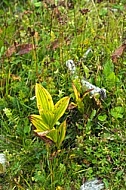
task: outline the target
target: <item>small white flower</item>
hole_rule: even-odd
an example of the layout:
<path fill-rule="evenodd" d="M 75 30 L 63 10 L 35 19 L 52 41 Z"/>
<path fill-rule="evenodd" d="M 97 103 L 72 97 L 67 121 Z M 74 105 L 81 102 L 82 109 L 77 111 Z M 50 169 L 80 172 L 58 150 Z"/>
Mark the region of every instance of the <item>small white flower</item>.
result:
<path fill-rule="evenodd" d="M 5 164 L 6 161 L 5 156 L 3 153 L 0 153 L 0 162 L 1 164 Z"/>
<path fill-rule="evenodd" d="M 0 174 L 5 172 L 6 168 L 5 163 L 6 165 L 6 159 L 4 154 L 2 153 L 0 153 Z"/>
<path fill-rule="evenodd" d="M 83 79 L 81 81 L 82 85 L 86 87 L 86 88 L 90 90 L 91 89 L 93 90 L 89 93 L 92 95 L 97 94 L 95 93 L 99 93 L 101 98 L 104 99 L 106 98 L 106 90 L 104 88 L 100 88 L 94 85 L 93 85 L 87 81 Z"/>
<path fill-rule="evenodd" d="M 91 95 L 95 95 L 97 92 L 103 100 L 104 99 L 106 98 L 106 89 L 102 88 L 100 88 L 90 83 L 84 79 L 81 80 L 82 86 L 83 86 L 87 88 L 88 90 L 92 89 L 92 91 L 90 93 Z M 78 76 L 76 74 L 76 67 L 73 60 L 67 60 L 66 63 L 66 67 L 67 65 L 68 69 L 73 76 L 74 74 L 74 78 L 78 78 Z M 91 48 L 89 48 L 86 53 L 87 55 L 91 50 Z"/>
<path fill-rule="evenodd" d="M 67 60 L 66 63 L 66 65 L 71 73 L 71 74 L 75 74 L 76 68 L 73 60 Z"/>
<path fill-rule="evenodd" d="M 37 97 L 35 96 L 34 96 L 29 99 L 32 100 L 33 100 Z"/>
<path fill-rule="evenodd" d="M 80 188 L 80 190 L 102 190 L 104 188 L 104 184 L 99 180 L 97 179 L 95 179 L 84 183 Z"/>
<path fill-rule="evenodd" d="M 87 48 L 89 49 L 84 53 L 83 58 L 85 59 L 90 52 L 92 52 L 92 49 L 91 48 Z"/>

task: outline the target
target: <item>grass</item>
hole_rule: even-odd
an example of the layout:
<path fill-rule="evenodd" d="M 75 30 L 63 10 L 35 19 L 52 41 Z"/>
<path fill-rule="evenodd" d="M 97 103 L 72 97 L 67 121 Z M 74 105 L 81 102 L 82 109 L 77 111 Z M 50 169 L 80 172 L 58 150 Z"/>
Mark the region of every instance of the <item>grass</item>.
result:
<path fill-rule="evenodd" d="M 90 180 L 96 177 L 102 179 L 107 190 L 122 190 L 126 189 L 126 172 L 125 174 L 126 162 L 126 128 L 126 107 L 125 102 L 126 66 L 125 53 L 118 59 L 116 63 L 112 62 L 111 55 L 122 43 L 126 35 L 125 0 L 112 2 L 104 1 L 97 3 L 95 1 L 75 0 L 73 1 L 65 1 L 60 5 L 55 6 L 47 1 L 42 2 L 32 1 L 14 1 L 9 3 L 6 1 L 2 1 L 0 11 L 0 75 L 0 93 L 1 97 L 0 102 L 1 133 L 0 138 L 0 152 L 6 154 L 7 160 L 7 166 L 6 173 L 0 176 L 0 190 L 13 189 L 46 190 L 79 189 L 82 183 L 82 179 Z M 31 98 L 36 94 L 34 89 L 36 81 L 41 84 L 49 91 L 53 98 L 54 102 L 65 96 L 71 96 L 71 101 L 76 102 L 75 96 L 73 91 L 71 78 L 65 63 L 69 59 L 73 59 L 78 69 L 77 71 L 79 76 L 86 76 L 87 80 L 100 87 L 104 87 L 107 91 L 107 98 L 103 101 L 99 102 L 94 99 L 87 96 L 83 99 L 84 108 L 81 114 L 77 108 L 67 111 L 61 120 L 67 119 L 67 130 L 66 137 L 60 150 L 56 150 L 55 145 L 48 147 L 42 140 L 35 136 L 32 126 L 28 118 L 32 114 L 38 114 L 36 99 Z M 32 51 L 20 54 L 16 44 L 33 44 Z M 92 51 L 84 59 L 83 56 L 89 47 Z M 7 48 L 11 51 L 14 43 L 15 47 L 11 56 L 8 55 Z M 23 45 L 23 50 L 28 51 Z"/>

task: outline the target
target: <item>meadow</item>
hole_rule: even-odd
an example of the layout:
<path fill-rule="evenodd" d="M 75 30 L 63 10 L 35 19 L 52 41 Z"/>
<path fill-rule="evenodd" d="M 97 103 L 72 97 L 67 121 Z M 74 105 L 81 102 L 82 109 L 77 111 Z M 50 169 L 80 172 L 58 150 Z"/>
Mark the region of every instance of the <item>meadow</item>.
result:
<path fill-rule="evenodd" d="M 10 1 L 4 0 L 0 2 L 0 153 L 6 154 L 6 171 L 0 174 L 0 190 L 79 190 L 83 182 L 97 178 L 103 182 L 106 190 L 126 190 L 126 51 L 126 4 L 125 0 L 115 0 L 111 1 L 103 0 L 99 1 L 89 0 L 66 0 L 60 1 L 46 0 L 40 1 L 34 0 L 20 1 L 16 0 Z M 53 137 L 54 133 L 47 133 L 46 129 L 41 136 L 35 129 L 36 126 L 32 124 L 33 114 L 41 114 L 41 110 L 39 110 L 35 88 L 36 84 L 42 85 L 42 89 L 46 89 L 45 94 L 43 108 L 50 107 L 52 99 L 55 105 L 58 101 L 63 100 L 62 106 L 62 110 L 59 110 L 57 105 L 56 119 L 53 127 L 58 131 L 59 137 Z M 89 90 L 84 89 L 80 81 L 81 77 L 98 87 L 106 89 L 106 99 L 101 99 L 98 94 L 91 96 Z M 78 78 L 72 76 L 66 65 L 67 60 L 73 60 L 76 66 L 76 73 Z M 46 112 L 45 118 L 48 120 L 46 124 L 50 125 L 52 114 Z M 65 97 L 69 97 L 69 102 L 66 103 Z"/>

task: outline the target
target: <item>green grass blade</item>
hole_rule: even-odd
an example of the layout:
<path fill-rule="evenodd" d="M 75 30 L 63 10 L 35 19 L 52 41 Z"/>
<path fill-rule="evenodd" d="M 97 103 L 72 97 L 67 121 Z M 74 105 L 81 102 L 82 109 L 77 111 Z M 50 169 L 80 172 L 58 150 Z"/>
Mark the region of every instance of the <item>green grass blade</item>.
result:
<path fill-rule="evenodd" d="M 66 120 L 62 123 L 61 124 L 57 130 L 57 146 L 59 149 L 61 145 L 63 140 L 64 140 L 66 132 Z"/>

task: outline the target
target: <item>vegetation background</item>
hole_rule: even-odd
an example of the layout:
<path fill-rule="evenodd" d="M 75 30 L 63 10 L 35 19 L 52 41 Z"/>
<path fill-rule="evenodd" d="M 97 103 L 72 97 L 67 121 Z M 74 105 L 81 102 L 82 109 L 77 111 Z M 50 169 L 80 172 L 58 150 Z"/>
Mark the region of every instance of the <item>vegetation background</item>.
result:
<path fill-rule="evenodd" d="M 19 190 L 55 190 L 71 190 L 79 189 L 83 181 L 98 178 L 102 179 L 105 185 L 105 189 L 112 190 L 126 190 L 126 103 L 125 99 L 126 95 L 126 56 L 125 52 L 126 46 L 126 4 L 125 0 L 113 0 L 109 1 L 105 0 L 98 1 L 90 0 L 67 0 L 61 1 L 45 0 L 41 1 L 33 0 L 21 1 L 15 0 L 11 1 L 3 0 L 0 3 L 0 107 L 0 152 L 5 154 L 7 161 L 6 172 L 0 175 L 0 189 Z M 31 124 L 28 118 L 31 114 L 38 114 L 35 97 L 35 83 L 38 82 L 48 90 L 55 102 L 65 96 L 71 97 L 70 102 L 76 102 L 76 100 L 72 86 L 72 80 L 66 66 L 66 60 L 73 59 L 77 67 L 78 76 L 83 76 L 90 82 L 100 87 L 104 87 L 107 91 L 107 98 L 103 100 L 92 98 L 88 95 L 81 99 L 81 111 L 76 107 L 69 106 L 65 114 L 60 121 L 67 119 L 67 130 L 65 139 L 60 150 L 56 150 L 55 144 L 48 147 L 46 143 L 36 136 L 33 131 L 34 127 Z M 84 92 L 77 83 L 77 88 L 82 97 Z M 85 54 L 90 47 L 89 53 Z"/>

